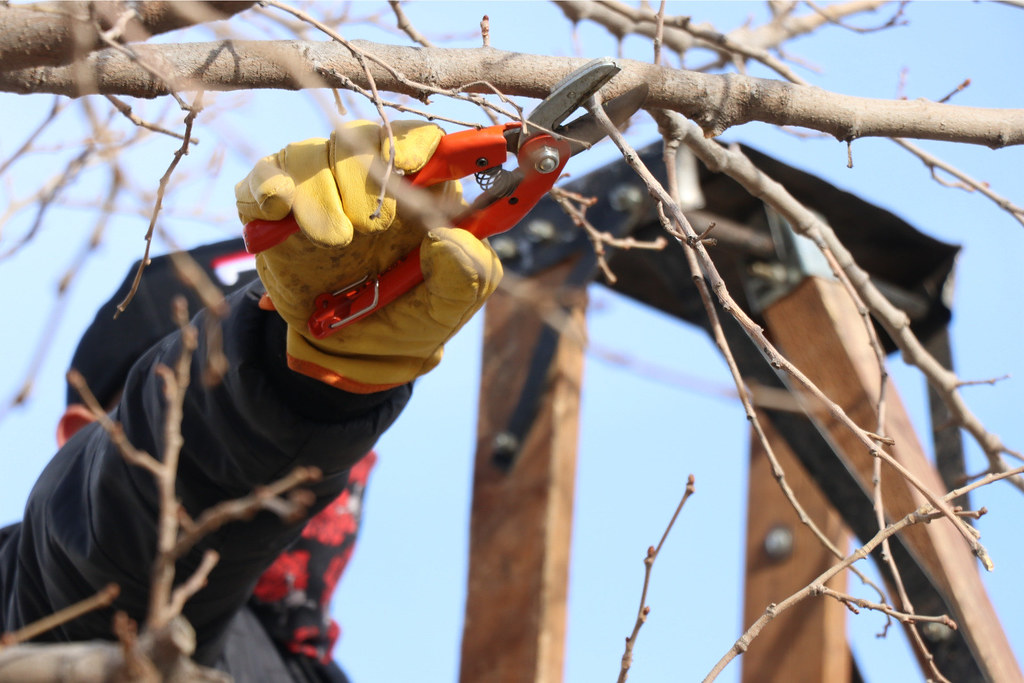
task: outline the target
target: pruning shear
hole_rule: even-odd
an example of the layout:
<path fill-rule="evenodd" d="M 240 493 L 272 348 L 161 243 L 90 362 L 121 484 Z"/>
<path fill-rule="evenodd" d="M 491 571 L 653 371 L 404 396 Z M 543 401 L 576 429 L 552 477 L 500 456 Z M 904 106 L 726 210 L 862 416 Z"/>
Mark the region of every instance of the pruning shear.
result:
<path fill-rule="evenodd" d="M 561 81 L 525 120 L 444 135 L 431 158 L 418 172 L 406 174 L 404 179 L 421 188 L 474 175 L 484 191 L 454 224 L 481 239 L 504 232 L 515 226 L 553 186 L 569 158 L 591 146 L 607 134 L 592 114 L 584 115 L 565 125 L 564 121 L 622 69 L 612 58 L 599 58 L 588 63 Z M 320 340 L 386 306 L 423 281 L 418 249 L 400 259 L 382 273 L 368 276 L 339 290 L 318 294 L 308 324 L 309 333 Z M 255 254 L 279 243 L 300 229 L 291 213 L 281 221 L 253 220 L 242 231 L 247 251 Z M 613 124 L 620 125 L 640 108 L 647 95 L 647 87 L 642 85 L 602 105 Z M 515 154 L 519 166 L 512 171 L 501 168 L 509 154 Z"/>

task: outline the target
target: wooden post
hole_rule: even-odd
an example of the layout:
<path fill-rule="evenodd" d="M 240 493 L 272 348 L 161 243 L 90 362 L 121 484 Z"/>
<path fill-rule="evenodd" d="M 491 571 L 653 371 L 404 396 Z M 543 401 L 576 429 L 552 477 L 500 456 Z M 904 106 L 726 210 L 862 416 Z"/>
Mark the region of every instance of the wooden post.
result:
<path fill-rule="evenodd" d="M 768 331 L 787 358 L 797 366 L 859 426 L 874 432 L 877 428 L 876 406 L 881 378 L 877 360 L 870 346 L 864 324 L 849 296 L 838 283 L 809 276 L 799 287 L 764 311 Z M 947 521 L 935 521 L 929 524 L 912 526 L 903 533 L 904 541 L 924 570 L 929 573 L 953 610 L 952 618 L 957 621 L 987 681 L 1024 681 L 1015 657 L 980 578 L 976 562 L 959 533 Z M 885 434 L 897 442 L 886 449 L 933 492 L 940 495 L 944 490 L 940 478 L 927 459 L 894 386 L 887 388 Z M 871 490 L 873 457 L 848 429 L 823 411 L 814 411 L 812 418 L 863 485 Z M 920 506 L 925 500 L 905 479 L 884 463 L 881 478 L 885 512 L 888 520 L 896 520 Z"/>
<path fill-rule="evenodd" d="M 565 308 L 552 297 L 566 294 L 563 286 L 573 271 L 571 262 L 500 289 L 488 302 L 485 315 L 484 352 L 470 537 L 470 556 L 460 682 L 557 683 L 563 676 L 567 591 L 578 428 L 579 396 L 583 363 L 586 293 L 581 287 L 569 293 L 577 300 Z M 543 323 L 541 317 L 553 315 L 561 333 L 535 417 L 511 466 L 504 467 L 494 462 L 495 437 L 506 429 L 516 407 Z"/>
<path fill-rule="evenodd" d="M 748 508 L 744 628 L 761 616 L 769 604 L 779 602 L 801 589 L 836 562 L 836 558 L 799 519 L 796 512 L 779 487 L 761 443 L 752 436 L 748 492 Z M 752 642 L 742 658 L 742 683 L 765 683 L 789 681 L 847 683 L 851 681 L 852 657 L 846 641 L 846 608 L 837 601 L 813 597 L 782 613 Z M 840 514 L 831 506 L 785 441 L 767 420 L 763 426 L 771 447 L 797 500 L 821 531 L 841 550 L 845 550 L 848 536 Z M 848 580 L 843 572 L 827 584 L 835 590 L 844 591 Z"/>

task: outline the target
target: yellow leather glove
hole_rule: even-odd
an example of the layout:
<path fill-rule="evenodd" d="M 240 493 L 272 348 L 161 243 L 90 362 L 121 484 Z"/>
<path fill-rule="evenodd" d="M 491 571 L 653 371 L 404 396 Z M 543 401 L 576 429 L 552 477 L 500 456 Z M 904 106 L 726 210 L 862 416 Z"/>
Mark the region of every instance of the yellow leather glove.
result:
<path fill-rule="evenodd" d="M 243 224 L 255 219 L 280 220 L 292 212 L 302 230 L 256 256 L 257 271 L 275 308 L 288 324 L 287 353 L 291 368 L 348 391 L 367 393 L 401 385 L 437 366 L 445 343 L 483 304 L 503 276 L 500 262 L 490 246 L 463 230 L 444 227 L 424 231 L 414 216 L 406 216 L 389 193 L 374 218 L 381 189 L 370 170 L 372 163 L 382 170 L 391 150 L 386 131 L 374 122 L 349 122 L 327 139 L 313 139 L 293 144 L 261 160 L 235 190 L 239 217 Z M 318 294 L 337 291 L 382 271 L 419 246 L 424 282 L 385 307 L 321 340 L 309 334 L 307 324 Z M 443 133 L 437 125 L 410 121 L 393 122 L 395 168 L 406 173 L 416 172 L 430 159 Z M 459 182 L 448 182 L 428 188 L 441 203 L 461 202 Z M 402 181 L 394 176 L 388 186 Z"/>

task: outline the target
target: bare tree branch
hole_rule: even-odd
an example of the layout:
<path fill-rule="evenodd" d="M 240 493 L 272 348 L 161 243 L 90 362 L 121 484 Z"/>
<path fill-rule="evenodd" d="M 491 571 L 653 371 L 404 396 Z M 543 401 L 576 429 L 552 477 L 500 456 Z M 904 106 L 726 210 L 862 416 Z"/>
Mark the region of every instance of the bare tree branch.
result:
<path fill-rule="evenodd" d="M 56 612 L 13 632 L 3 633 L 0 637 L 0 650 L 6 647 L 30 640 L 60 625 L 68 622 L 94 610 L 110 606 L 120 593 L 119 585 L 111 583 L 92 596 Z"/>
<path fill-rule="evenodd" d="M 226 18 L 255 5 L 252 1 L 177 2 L 149 1 L 128 3 L 120 2 L 92 3 L 100 18 L 100 28 L 94 26 L 89 15 L 88 3 L 42 3 L 25 6 L 0 4 L 0 71 L 4 71 L 36 66 L 58 66 L 68 64 L 86 53 L 104 46 L 100 33 L 110 28 L 127 8 L 134 14 L 124 27 L 124 38 L 129 41 L 141 41 L 155 35 L 197 24 Z"/>
<path fill-rule="evenodd" d="M 902 138 L 894 138 L 894 142 L 909 151 L 920 159 L 930 171 L 934 179 L 941 184 L 951 187 L 956 187 L 971 192 L 977 191 L 991 200 L 1024 226 L 1024 207 L 1018 206 L 1005 197 L 993 191 L 987 183 L 973 178 L 955 167 L 928 153 L 919 147 Z M 939 174 L 940 171 L 945 173 L 957 179 L 956 183 L 943 180 Z"/>
<path fill-rule="evenodd" d="M 195 119 L 202 110 L 203 91 L 199 91 L 184 120 L 185 128 L 181 146 L 176 150 L 168 167 L 160 180 L 156 198 L 145 238 L 146 243 L 144 256 L 141 260 L 131 287 L 124 299 L 118 304 L 117 309 L 118 314 L 123 313 L 137 291 L 144 270 L 149 261 L 149 255 L 155 230 L 162 206 L 164 194 L 171 177 L 182 157 L 188 153 L 189 146 L 192 139 L 191 132 Z"/>
<path fill-rule="evenodd" d="M 812 32 L 826 23 L 835 22 L 851 15 L 876 10 L 885 4 L 885 0 L 869 0 L 828 5 L 820 11 L 797 16 L 789 12 L 775 14 L 770 22 L 754 28 L 744 26 L 726 34 L 720 33 L 706 23 L 693 23 L 691 17 L 685 16 L 666 18 L 663 40 L 665 46 L 681 54 L 692 48 L 701 48 L 718 52 L 721 56 L 717 62 L 701 67 L 701 71 L 727 65 L 737 55 L 762 61 L 770 56 L 768 51 L 797 36 Z M 556 4 L 572 22 L 589 20 L 601 25 L 613 35 L 619 38 L 632 34 L 654 37 L 657 32 L 657 13 L 646 7 L 633 7 L 616 1 L 594 2 L 565 2 L 556 0 Z"/>
<path fill-rule="evenodd" d="M 0 651 L 0 683 L 68 683 L 123 683 L 127 681 L 158 680 L 167 683 L 230 683 L 231 677 L 222 672 L 195 664 L 189 657 L 195 652 L 196 640 L 194 629 L 181 617 L 176 617 L 164 629 L 140 635 L 136 643 L 121 643 L 102 641 L 44 644 L 23 644 Z M 141 679 L 133 675 L 141 669 L 158 677 Z"/>
<path fill-rule="evenodd" d="M 697 122 L 707 136 L 718 136 L 730 127 L 753 121 L 804 127 L 825 132 L 842 141 L 879 136 L 930 139 L 963 142 L 996 148 L 1024 143 L 1024 110 L 967 107 L 923 101 L 883 100 L 843 95 L 812 87 L 734 74 L 714 75 L 673 69 L 622 59 L 623 71 L 609 87 L 609 98 L 644 82 L 649 88 L 647 106 L 677 111 Z M 349 88 L 350 83 L 369 89 L 367 71 L 350 49 L 336 43 L 297 41 L 224 42 L 134 46 L 140 60 L 156 59 L 173 70 L 158 79 L 128 57 L 109 50 L 94 52 L 77 67 L 42 67 L 0 73 L 0 90 L 24 94 L 46 92 L 74 97 L 93 92 L 149 98 L 169 94 L 168 81 L 186 88 L 218 91 L 245 89 L 298 89 L 304 84 L 294 71 L 297 61 L 310 69 L 304 76 L 322 78 L 326 87 Z M 350 44 L 372 59 L 368 69 L 378 88 L 421 98 L 440 92 L 489 93 L 494 86 L 506 94 L 542 98 L 569 72 L 583 65 L 583 59 L 508 52 L 487 48 L 459 49 L 415 48 L 354 41 Z M 95 90 L 84 90 L 78 72 L 84 69 L 94 75 Z"/>

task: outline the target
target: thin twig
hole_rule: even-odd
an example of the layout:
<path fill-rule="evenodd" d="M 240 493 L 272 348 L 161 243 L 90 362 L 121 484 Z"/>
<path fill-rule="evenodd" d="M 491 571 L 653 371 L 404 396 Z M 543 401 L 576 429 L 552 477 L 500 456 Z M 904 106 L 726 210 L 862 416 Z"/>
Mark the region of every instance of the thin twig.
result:
<path fill-rule="evenodd" d="M 171 592 L 165 608 L 168 614 L 174 616 L 181 614 L 186 602 L 200 590 L 206 586 L 209 575 L 218 562 L 220 557 L 218 552 L 208 548 L 203 554 L 200 564 L 189 578 L 175 587 Z"/>
<path fill-rule="evenodd" d="M 57 330 L 64 318 L 73 284 L 83 264 L 87 262 L 89 256 L 96 248 L 105 229 L 115 201 L 122 188 L 122 176 L 119 169 L 115 164 L 112 168 L 112 175 L 105 200 L 99 211 L 96 222 L 88 239 L 71 260 L 71 264 L 60 279 L 55 300 L 44 324 L 33 354 L 26 366 L 25 376 L 18 391 L 10 403 L 0 411 L 0 421 L 8 409 L 26 402 L 32 394 L 36 379 L 58 337 Z"/>
<path fill-rule="evenodd" d="M 0 254 L 0 261 L 9 258 L 36 237 L 43 224 L 48 211 L 54 204 L 62 192 L 73 183 L 92 161 L 98 153 L 98 146 L 95 140 L 91 140 L 79 154 L 72 158 L 60 174 L 56 176 L 37 193 L 38 200 L 35 217 L 32 223 L 25 232 L 10 248 Z"/>
<path fill-rule="evenodd" d="M 653 23 L 660 29 L 664 23 L 683 30 L 728 52 L 758 61 L 773 70 L 789 82 L 799 85 L 811 85 L 807 82 L 765 49 L 748 46 L 742 41 L 706 28 L 693 25 L 690 17 L 680 17 L 669 19 L 644 9 L 627 7 L 619 3 L 607 2 L 605 4 L 633 20 Z M 1024 208 L 1015 205 L 1011 201 L 992 191 L 987 184 L 974 179 L 958 169 L 942 161 L 903 138 L 890 138 L 896 143 L 919 158 L 929 169 L 934 179 L 941 184 L 982 193 L 1019 222 L 1024 224 Z M 833 23 L 849 28 L 841 19 L 833 15 L 836 6 L 830 6 L 827 11 L 808 2 L 809 6 L 823 18 Z M 870 29 L 857 29 L 863 31 L 874 31 L 893 26 L 902 13 L 905 3 L 901 3 L 896 14 L 881 27 Z M 937 173 L 938 169 L 958 179 L 963 184 L 950 184 L 941 179 Z M 961 83 L 953 92 L 937 101 L 943 104 L 953 95 L 970 85 L 969 79 Z M 848 140 L 848 154 L 853 154 Z M 852 168 L 852 155 L 847 163 Z M 657 52 L 658 42 L 655 46 Z"/>
<path fill-rule="evenodd" d="M 946 95 L 936 101 L 939 103 L 945 103 L 949 101 L 957 94 L 961 92 L 971 85 L 971 79 L 968 78 L 961 82 L 959 85 Z"/>
<path fill-rule="evenodd" d="M 828 581 L 858 560 L 866 558 L 884 539 L 892 536 L 915 524 L 924 523 L 943 517 L 943 513 L 936 511 L 931 505 L 925 505 L 878 532 L 869 541 L 849 555 L 842 561 L 823 572 L 810 583 L 781 602 L 769 605 L 765 612 L 752 624 L 720 659 L 703 680 L 706 683 L 713 681 L 735 657 L 745 652 L 750 644 L 770 621 L 803 600 L 815 594 L 823 594 L 823 588 Z"/>
<path fill-rule="evenodd" d="M 72 368 L 67 374 L 68 383 L 78 392 L 83 402 L 107 434 L 111 441 L 125 460 L 134 465 L 140 466 L 156 476 L 160 471 L 161 464 L 147 452 L 135 448 L 128 440 L 121 425 L 111 420 L 103 406 L 101 406 L 80 372 Z"/>
<path fill-rule="evenodd" d="M 831 24 L 835 25 L 856 33 L 871 33 L 906 24 L 906 20 L 900 21 L 902 17 L 905 7 L 909 4 L 909 0 L 901 0 L 898 5 L 896 12 L 886 21 L 878 26 L 868 27 L 859 27 L 853 26 L 842 20 L 831 17 L 824 9 L 818 7 L 815 3 L 810 0 L 805 0 L 806 4 L 813 10 L 824 18 Z"/>
<path fill-rule="evenodd" d="M 657 545 L 648 548 L 644 561 L 645 573 L 637 617 L 632 632 L 626 639 L 624 653 L 621 660 L 618 683 L 624 683 L 627 679 L 632 660 L 633 650 L 640 630 L 649 615 L 650 609 L 646 602 L 653 565 L 674 524 L 687 500 L 695 491 L 695 483 L 694 476 L 690 474 L 682 497 Z"/>
<path fill-rule="evenodd" d="M 199 296 L 202 306 L 207 312 L 204 332 L 206 353 L 203 382 L 207 386 L 215 386 L 219 383 L 229 368 L 229 362 L 223 351 L 223 337 L 221 325 L 228 313 L 228 307 L 223 293 L 206 272 L 188 252 L 176 251 L 171 253 L 171 262 L 179 278 Z"/>
<path fill-rule="evenodd" d="M 116 307 L 115 317 L 124 311 L 136 294 L 144 271 L 150 261 L 149 256 L 157 222 L 162 206 L 165 193 L 172 175 L 179 162 L 188 153 L 191 139 L 191 132 L 195 119 L 202 110 L 203 91 L 199 91 L 196 96 L 185 117 L 184 122 L 185 131 L 182 137 L 182 144 L 175 152 L 169 165 L 159 182 L 156 198 L 145 237 L 145 250 L 129 290 L 125 297 Z"/>
<path fill-rule="evenodd" d="M 112 623 L 112 629 L 121 647 L 123 665 L 122 672 L 131 680 L 145 681 L 154 678 L 156 673 L 154 666 L 147 656 L 142 653 L 139 643 L 137 622 L 127 615 L 124 611 L 119 610 L 115 613 Z"/>
<path fill-rule="evenodd" d="M 913 613 L 899 611 L 884 603 L 877 603 L 860 598 L 835 590 L 824 585 L 817 584 L 812 591 L 812 595 L 821 595 L 835 599 L 844 604 L 855 613 L 859 613 L 858 608 L 868 609 L 881 612 L 907 625 L 919 623 L 940 623 L 954 630 L 958 628 L 956 622 L 947 615 L 926 616 Z"/>
<path fill-rule="evenodd" d="M 598 266 L 609 283 L 614 284 L 617 280 L 606 259 L 606 246 L 624 249 L 639 249 L 662 250 L 668 242 L 662 235 L 650 242 L 638 240 L 632 237 L 618 238 L 597 229 L 585 216 L 586 209 L 596 203 L 596 198 L 587 198 L 560 188 L 552 188 L 548 193 L 572 221 L 574 225 L 584 230 L 591 242 Z"/>
<path fill-rule="evenodd" d="M 892 138 L 893 142 L 915 155 L 929 170 L 936 181 L 945 186 L 958 188 L 970 192 L 976 191 L 993 201 L 997 206 L 1011 215 L 1015 220 L 1024 225 L 1024 207 L 1019 206 L 992 190 L 988 183 L 977 180 L 905 139 L 901 138 Z M 957 179 L 959 183 L 951 183 L 944 181 L 936 174 L 939 170 Z"/>
<path fill-rule="evenodd" d="M 656 66 L 661 63 L 661 50 L 664 37 L 664 29 L 666 6 L 666 0 L 661 0 L 659 8 L 655 20 L 655 34 L 653 38 L 653 62 Z"/>
<path fill-rule="evenodd" d="M 889 377 L 885 361 L 885 353 L 876 331 L 868 308 L 829 248 L 822 251 L 832 271 L 850 297 L 863 321 L 879 371 L 879 386 L 876 404 L 877 428 L 875 433 L 868 433 L 869 437 L 885 445 L 895 445 L 894 440 L 886 436 L 886 399 Z M 889 569 L 890 577 L 904 612 L 914 616 L 914 608 L 902 578 L 902 574 L 891 552 L 889 538 L 884 538 L 881 547 L 881 559 Z M 949 683 L 947 679 L 938 669 L 933 656 L 921 636 L 914 619 L 900 619 L 910 633 L 911 640 L 921 659 L 926 663 L 934 680 Z M 885 509 L 882 492 L 882 458 L 876 454 L 872 461 L 872 497 L 877 526 L 880 531 L 886 527 Z M 880 610 L 891 616 L 890 611 Z"/>
<path fill-rule="evenodd" d="M 20 147 L 0 165 L 0 175 L 6 172 L 9 167 L 28 152 L 32 148 L 33 144 L 42 134 L 45 130 L 56 118 L 66 105 L 67 101 L 59 97 L 54 99 L 53 105 L 48 113 L 39 124 L 27 137 Z"/>
<path fill-rule="evenodd" d="M 433 47 L 433 45 L 423 34 L 418 31 L 409 19 L 402 8 L 399 0 L 389 0 L 389 4 L 395 16 L 397 27 L 405 33 L 415 42 L 425 47 Z"/>
<path fill-rule="evenodd" d="M 155 124 L 145 121 L 135 114 L 131 106 L 119 98 L 113 95 L 106 95 L 105 98 L 124 116 L 136 126 L 181 140 L 183 139 L 182 134 L 167 129 Z M 193 138 L 189 141 L 194 145 L 199 145 L 199 139 Z"/>
<path fill-rule="evenodd" d="M 180 557 L 190 550 L 201 539 L 231 521 L 250 519 L 259 510 L 274 507 L 274 511 L 285 520 L 299 519 L 307 510 L 312 501 L 307 500 L 281 501 L 280 496 L 304 484 L 318 481 L 321 477 L 321 472 L 317 468 L 300 467 L 279 480 L 261 487 L 247 496 L 219 503 L 205 510 L 197 519 L 182 526 L 183 530 L 169 553 L 172 558 Z M 280 507 L 279 502 L 288 502 L 287 507 Z"/>
<path fill-rule="evenodd" d="M 163 430 L 163 459 L 156 480 L 159 504 L 157 542 L 157 554 L 153 564 L 147 621 L 147 627 L 154 631 L 161 629 L 176 615 L 172 593 L 175 574 L 175 558 L 173 554 L 179 532 L 177 511 L 180 506 L 176 494 L 176 481 L 179 457 L 184 443 L 181 428 L 184 401 L 189 383 L 192 355 L 197 346 L 197 332 L 188 322 L 187 304 L 184 298 L 179 296 L 174 300 L 174 319 L 180 331 L 182 348 L 173 370 L 162 365 L 156 367 L 163 380 L 165 407 Z M 208 561 L 204 556 L 203 566 Z"/>
<path fill-rule="evenodd" d="M 120 593 L 120 587 L 112 582 L 92 596 L 73 604 L 15 631 L 5 633 L 0 636 L 0 651 L 5 647 L 28 641 L 50 630 L 92 611 L 110 606 Z"/>
<path fill-rule="evenodd" d="M 927 523 L 944 515 L 930 505 L 924 505 L 878 532 L 869 541 L 849 555 L 841 562 L 825 571 L 803 589 L 787 598 L 781 603 L 769 605 L 764 614 L 754 622 L 719 661 L 705 678 L 703 683 L 711 683 L 730 661 L 747 650 L 750 643 L 770 621 L 783 612 L 815 592 L 821 593 L 821 588 L 841 570 L 866 557 L 885 539 L 893 536 L 908 527 L 918 523 Z M 1024 473 L 1024 466 L 1012 470 L 988 475 L 984 480 L 949 492 L 943 496 L 943 501 L 947 503 L 981 486 L 987 485 L 999 480 Z"/>
<path fill-rule="evenodd" d="M 129 8 L 120 15 L 118 21 L 108 31 L 103 31 L 99 24 L 98 17 L 95 21 L 97 33 L 102 42 L 106 44 L 112 49 L 122 54 L 145 70 L 155 78 L 165 83 L 169 89 L 169 93 L 178 103 L 182 109 L 188 109 L 187 105 L 177 92 L 183 87 L 171 76 L 169 71 L 161 68 L 129 46 L 119 42 L 126 24 L 136 16 L 135 9 Z"/>

